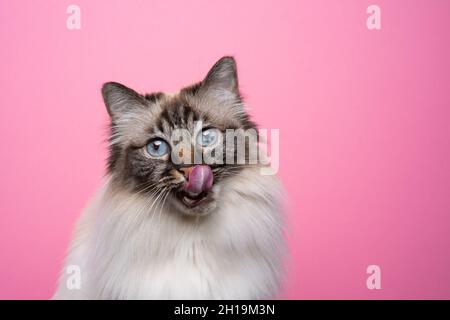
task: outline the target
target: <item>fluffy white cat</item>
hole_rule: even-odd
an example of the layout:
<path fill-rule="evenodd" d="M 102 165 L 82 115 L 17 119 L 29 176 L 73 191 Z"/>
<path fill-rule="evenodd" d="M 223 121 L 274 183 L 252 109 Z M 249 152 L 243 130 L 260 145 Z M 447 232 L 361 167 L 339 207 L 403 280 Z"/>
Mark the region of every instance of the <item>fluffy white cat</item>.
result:
<path fill-rule="evenodd" d="M 79 220 L 54 299 L 253 299 L 274 298 L 277 294 L 282 276 L 284 251 L 283 226 L 281 211 L 281 189 L 276 176 L 261 174 L 262 164 L 177 165 L 169 154 L 175 147 L 167 133 L 181 127 L 197 136 L 203 151 L 225 139 L 224 133 L 227 128 L 251 129 L 255 127 L 244 110 L 238 89 L 235 60 L 230 57 L 224 57 L 216 63 L 203 81 L 170 96 L 160 93 L 145 96 L 117 83 L 108 83 L 103 88 L 103 95 L 111 120 L 110 154 L 107 179 Z M 70 286 L 74 274 L 70 272 L 72 265 L 80 271 L 80 286 Z M 193 123 L 199 120 L 206 125 L 198 134 Z M 230 151 L 228 147 L 224 151 L 224 156 Z"/>

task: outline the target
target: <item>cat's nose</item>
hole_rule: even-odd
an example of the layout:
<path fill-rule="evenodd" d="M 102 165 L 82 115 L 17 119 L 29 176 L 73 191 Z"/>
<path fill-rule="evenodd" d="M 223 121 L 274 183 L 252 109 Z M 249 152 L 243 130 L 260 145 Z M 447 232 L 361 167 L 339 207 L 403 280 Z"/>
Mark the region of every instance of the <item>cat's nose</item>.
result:
<path fill-rule="evenodd" d="M 187 192 L 193 194 L 199 194 L 204 191 L 208 193 L 211 189 L 213 184 L 213 174 L 210 166 L 206 165 L 195 165 L 197 166 L 186 167 L 178 169 L 183 172 L 187 181 L 183 189 Z"/>
<path fill-rule="evenodd" d="M 189 179 L 189 175 L 192 170 L 193 170 L 194 166 L 190 166 L 192 167 L 184 167 L 177 169 L 180 171 L 181 171 L 186 179 L 187 180 Z"/>

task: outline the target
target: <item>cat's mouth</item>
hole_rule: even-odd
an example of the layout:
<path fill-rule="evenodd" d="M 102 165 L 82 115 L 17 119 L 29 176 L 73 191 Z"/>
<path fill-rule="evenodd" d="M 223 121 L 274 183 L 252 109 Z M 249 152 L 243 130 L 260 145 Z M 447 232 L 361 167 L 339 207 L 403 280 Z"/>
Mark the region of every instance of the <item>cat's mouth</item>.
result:
<path fill-rule="evenodd" d="M 213 182 L 213 174 L 211 168 L 207 165 L 195 165 L 195 166 L 179 169 L 185 173 L 186 181 L 182 188 L 178 193 L 178 196 L 182 203 L 189 208 L 192 208 L 208 201 L 208 199 L 212 198 L 207 196 L 211 193 Z"/>
<path fill-rule="evenodd" d="M 207 202 L 209 199 L 209 192 L 204 191 L 198 194 L 192 194 L 188 192 L 184 191 L 178 191 L 177 194 L 178 199 L 186 206 L 189 208 L 192 208 L 203 203 Z"/>

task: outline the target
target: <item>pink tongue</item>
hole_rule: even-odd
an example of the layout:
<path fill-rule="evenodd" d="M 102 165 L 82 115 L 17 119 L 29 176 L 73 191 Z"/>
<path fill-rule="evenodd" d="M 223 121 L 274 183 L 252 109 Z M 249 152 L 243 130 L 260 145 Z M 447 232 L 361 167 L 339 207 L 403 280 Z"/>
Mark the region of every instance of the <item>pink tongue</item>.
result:
<path fill-rule="evenodd" d="M 208 165 L 196 165 L 189 173 L 188 181 L 184 187 L 184 191 L 185 191 L 191 194 L 197 195 L 204 191 L 207 192 L 211 190 L 213 182 L 213 175 L 211 169 Z"/>

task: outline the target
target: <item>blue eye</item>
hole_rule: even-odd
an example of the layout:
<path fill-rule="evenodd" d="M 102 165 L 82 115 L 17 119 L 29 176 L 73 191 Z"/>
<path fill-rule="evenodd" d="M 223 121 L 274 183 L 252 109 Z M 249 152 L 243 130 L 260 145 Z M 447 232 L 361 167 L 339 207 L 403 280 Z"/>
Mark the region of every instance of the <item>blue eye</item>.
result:
<path fill-rule="evenodd" d="M 196 142 L 200 145 L 204 147 L 210 146 L 214 144 L 218 141 L 220 133 L 219 129 L 214 128 L 210 128 L 204 130 L 198 134 Z"/>
<path fill-rule="evenodd" d="M 161 157 L 169 153 L 169 145 L 164 140 L 160 139 L 156 139 L 154 140 L 153 140 L 147 144 L 146 149 L 149 155 L 153 157 Z"/>

